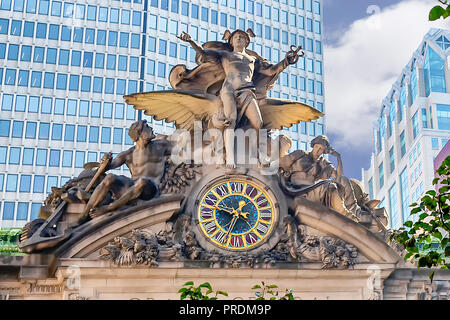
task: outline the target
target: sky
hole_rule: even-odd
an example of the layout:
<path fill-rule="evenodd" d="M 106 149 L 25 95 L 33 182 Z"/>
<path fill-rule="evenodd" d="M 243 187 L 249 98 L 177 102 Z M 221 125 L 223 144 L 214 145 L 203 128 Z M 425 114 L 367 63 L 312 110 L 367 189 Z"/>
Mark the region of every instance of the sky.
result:
<path fill-rule="evenodd" d="M 361 180 L 361 168 L 369 169 L 373 146 L 373 123 L 377 118 L 381 109 L 381 103 L 423 39 L 430 28 L 439 28 L 450 29 L 450 19 L 428 22 L 428 13 L 433 6 L 439 4 L 437 0 L 323 0 L 324 46 L 324 73 L 325 95 L 326 133 L 333 147 L 341 154 L 344 165 L 344 175 Z M 334 157 L 330 156 L 330 160 L 335 163 Z"/>

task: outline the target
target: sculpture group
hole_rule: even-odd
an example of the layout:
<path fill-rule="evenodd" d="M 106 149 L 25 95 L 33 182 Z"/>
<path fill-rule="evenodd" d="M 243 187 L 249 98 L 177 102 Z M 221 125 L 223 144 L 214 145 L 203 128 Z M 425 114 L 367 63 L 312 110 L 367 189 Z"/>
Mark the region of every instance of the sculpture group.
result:
<path fill-rule="evenodd" d="M 254 167 L 236 162 L 236 154 L 249 150 L 235 150 L 235 130 L 278 130 L 300 122 L 314 120 L 323 115 L 318 110 L 297 101 L 269 98 L 267 94 L 283 70 L 299 60 L 301 47 L 293 46 L 280 63 L 272 64 L 248 48 L 254 33 L 249 29 L 224 32 L 223 41 L 212 41 L 199 46 L 184 32 L 178 39 L 189 43 L 195 49 L 197 67 L 191 70 L 182 65 L 175 66 L 170 73 L 169 80 L 174 90 L 140 93 L 124 97 L 127 102 L 157 120 L 174 121 L 178 130 L 185 130 L 191 136 L 195 134 L 195 122 L 199 120 L 201 132 L 212 129 L 222 132 L 220 141 L 213 141 L 214 149 L 223 147 L 223 158 L 216 168 L 225 168 L 226 174 L 231 176 L 241 169 L 254 170 L 258 174 L 261 167 Z M 130 126 L 129 134 L 135 145 L 114 158 L 108 153 L 98 163 L 87 163 L 83 172 L 60 188 L 54 188 L 42 208 L 38 219 L 27 224 L 22 233 L 20 246 L 24 252 L 51 251 L 87 225 L 106 215 L 113 215 L 169 194 L 181 194 L 184 202 L 195 196 L 191 192 L 194 185 L 211 172 L 200 164 L 191 162 L 175 163 L 171 157 L 181 142 L 168 136 L 156 135 L 145 120 L 138 120 Z M 296 205 L 306 199 L 329 208 L 377 233 L 385 233 L 386 217 L 383 208 L 376 208 L 380 201 L 369 199 L 358 181 L 344 177 L 341 157 L 331 146 L 327 136 L 319 136 L 311 141 L 311 151 L 296 150 L 290 153 L 291 141 L 285 134 L 273 138 L 270 134 L 263 139 L 277 142 L 277 150 L 271 149 L 270 153 L 280 155 L 276 160 L 279 170 L 274 174 L 272 187 L 281 189 L 284 198 L 278 200 L 288 203 L 291 220 L 278 222 L 280 228 L 288 228 L 287 236 L 276 243 L 272 250 L 255 256 L 229 256 L 223 261 L 251 264 L 260 259 L 292 259 L 297 261 L 308 256 L 320 260 L 327 267 L 352 265 L 356 250 L 338 239 L 307 237 L 298 233 L 302 213 Z M 181 211 L 169 231 L 157 235 L 140 230 L 134 231 L 130 238 L 118 238 L 103 249 L 102 256 L 118 264 L 145 263 L 155 267 L 162 251 L 170 259 L 207 259 L 218 262 L 221 253 L 208 252 L 197 242 L 186 217 L 194 213 Z M 130 169 L 131 178 L 107 172 L 124 164 Z M 248 142 L 257 148 L 261 145 L 261 134 L 255 141 Z M 327 155 L 337 158 L 337 169 L 327 159 Z M 339 250 L 331 261 L 327 250 Z M 228 227 L 228 237 L 240 215 L 235 216 L 233 227 Z M 241 210 L 246 201 L 242 202 L 232 211 Z"/>

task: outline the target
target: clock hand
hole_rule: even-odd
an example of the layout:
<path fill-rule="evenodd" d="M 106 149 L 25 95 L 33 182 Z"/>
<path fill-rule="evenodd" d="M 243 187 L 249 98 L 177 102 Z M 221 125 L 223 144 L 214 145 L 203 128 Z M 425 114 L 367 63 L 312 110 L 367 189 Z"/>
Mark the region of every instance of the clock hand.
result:
<path fill-rule="evenodd" d="M 227 242 L 228 238 L 234 227 L 236 223 L 239 218 L 239 215 L 235 215 L 232 220 L 231 225 L 229 228 L 227 233 L 225 237 L 225 242 Z"/>
<path fill-rule="evenodd" d="M 219 210 L 224 211 L 230 214 L 235 214 L 233 213 L 234 209 L 230 208 L 217 205 L 214 207 Z"/>
<path fill-rule="evenodd" d="M 248 223 L 248 221 L 246 219 L 246 218 L 241 219 L 251 228 L 253 227 Z"/>

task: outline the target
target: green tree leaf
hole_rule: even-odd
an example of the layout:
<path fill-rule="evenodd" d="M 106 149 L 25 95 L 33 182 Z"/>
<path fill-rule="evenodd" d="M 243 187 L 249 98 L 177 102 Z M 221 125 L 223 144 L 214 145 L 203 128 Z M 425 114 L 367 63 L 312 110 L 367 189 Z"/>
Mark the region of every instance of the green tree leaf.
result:
<path fill-rule="evenodd" d="M 445 14 L 446 10 L 440 6 L 436 6 L 432 8 L 429 14 L 429 19 L 430 21 L 434 21 L 438 19 Z"/>

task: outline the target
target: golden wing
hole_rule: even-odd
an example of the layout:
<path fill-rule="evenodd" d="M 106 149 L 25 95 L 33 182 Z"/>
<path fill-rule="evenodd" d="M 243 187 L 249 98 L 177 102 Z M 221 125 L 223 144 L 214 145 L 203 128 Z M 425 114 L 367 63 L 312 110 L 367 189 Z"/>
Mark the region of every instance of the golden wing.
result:
<path fill-rule="evenodd" d="M 312 107 L 297 101 L 281 99 L 272 99 L 268 98 L 260 101 L 260 109 L 265 127 L 268 129 L 281 129 L 284 127 L 290 127 L 294 124 L 297 124 L 301 121 L 308 122 L 312 120 L 315 120 L 324 115 L 322 112 Z"/>
<path fill-rule="evenodd" d="M 171 90 L 167 91 L 159 91 L 140 93 L 124 96 L 125 101 L 129 104 L 134 106 L 135 110 L 144 110 L 146 115 L 152 116 L 156 120 L 164 120 L 168 122 L 175 122 L 177 129 L 183 129 L 190 130 L 194 128 L 194 121 L 199 120 L 208 120 L 222 105 L 221 101 L 217 96 L 198 91 Z"/>

